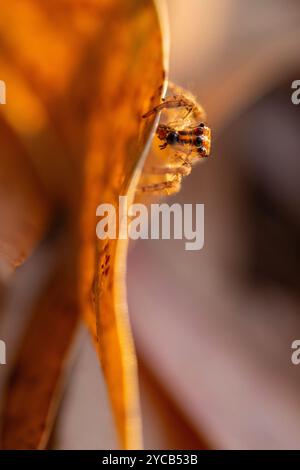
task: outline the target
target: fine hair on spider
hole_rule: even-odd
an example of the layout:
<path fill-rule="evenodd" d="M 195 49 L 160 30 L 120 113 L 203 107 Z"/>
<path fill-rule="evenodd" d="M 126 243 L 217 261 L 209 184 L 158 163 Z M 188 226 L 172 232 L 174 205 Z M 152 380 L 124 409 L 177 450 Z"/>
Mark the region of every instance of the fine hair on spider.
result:
<path fill-rule="evenodd" d="M 168 89 L 169 95 L 162 102 L 145 113 L 142 117 L 147 118 L 159 112 L 164 112 L 162 121 L 158 126 L 156 132 L 156 136 L 160 142 L 159 146 L 160 152 L 168 148 L 166 163 L 162 166 L 149 168 L 152 175 L 165 175 L 167 180 L 162 182 L 144 185 L 139 189 L 143 192 L 177 192 L 180 187 L 182 177 L 188 175 L 191 171 L 192 165 L 200 159 L 209 156 L 211 147 L 211 130 L 206 124 L 206 115 L 204 110 L 193 95 L 182 88 L 170 83 Z"/>

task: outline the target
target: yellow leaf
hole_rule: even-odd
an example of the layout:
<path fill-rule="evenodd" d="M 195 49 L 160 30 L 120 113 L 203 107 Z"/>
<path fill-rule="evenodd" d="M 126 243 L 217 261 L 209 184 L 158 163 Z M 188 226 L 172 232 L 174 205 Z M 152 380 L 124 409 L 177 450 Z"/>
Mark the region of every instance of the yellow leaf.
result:
<path fill-rule="evenodd" d="M 146 0 L 60 0 L 60 2 L 31 0 L 12 0 L 1 6 L 0 25 L 0 69 L 8 89 L 7 104 L 1 107 L 3 123 L 21 142 L 17 157 L 33 172 L 36 182 L 32 182 L 24 171 L 24 184 L 29 185 L 40 203 L 36 217 L 32 212 L 32 201 L 25 210 L 35 221 L 39 229 L 31 239 L 23 259 L 27 257 L 49 225 L 50 214 L 65 213 L 65 236 L 72 252 L 56 283 L 50 285 L 34 312 L 16 362 L 15 379 L 8 386 L 3 440 L 6 447 L 39 448 L 45 446 L 49 432 L 49 423 L 53 421 L 53 399 L 63 372 L 63 364 L 77 325 L 77 312 L 80 311 L 90 329 L 101 360 L 122 446 L 128 449 L 141 447 L 141 433 L 136 365 L 136 361 L 127 311 L 125 285 L 127 240 L 103 242 L 96 238 L 96 207 L 102 203 L 117 204 L 119 195 L 126 194 L 132 200 L 152 134 L 153 120 L 144 121 L 141 117 L 149 108 L 159 102 L 165 87 L 165 67 L 159 17 L 152 1 Z M 51 350 L 44 352 L 36 366 L 29 366 L 47 328 L 51 328 L 53 346 L 58 345 L 56 358 L 51 360 Z M 71 292 L 73 316 L 62 314 Z M 32 386 L 25 381 L 23 372 L 33 373 L 36 381 Z M 36 387 L 36 406 L 30 399 L 32 387 Z M 56 292 L 60 293 L 62 305 L 55 305 Z M 68 335 L 55 334 L 64 330 L 69 325 Z M 29 437 L 28 431 L 35 422 L 33 435 Z M 10 201 L 12 195 L 8 192 L 5 200 Z M 51 371 L 47 376 L 47 360 Z M 49 317 L 51 309 L 55 310 L 53 317 Z M 11 237 L 17 228 L 12 227 Z M 24 190 L 20 187 L 20 198 Z"/>

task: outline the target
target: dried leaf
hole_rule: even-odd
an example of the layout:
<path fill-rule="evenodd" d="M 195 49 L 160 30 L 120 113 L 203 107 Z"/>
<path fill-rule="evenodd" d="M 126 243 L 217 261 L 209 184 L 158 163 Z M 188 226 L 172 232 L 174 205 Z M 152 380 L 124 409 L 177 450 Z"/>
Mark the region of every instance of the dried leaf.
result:
<path fill-rule="evenodd" d="M 0 30 L 0 67 L 11 97 L 3 108 L 3 121 L 20 142 L 19 156 L 35 174 L 38 183 L 32 183 L 24 174 L 24 181 L 35 192 L 42 188 L 41 206 L 48 205 L 54 213 L 58 206 L 66 210 L 66 232 L 72 252 L 71 260 L 34 310 L 34 315 L 19 354 L 13 380 L 9 386 L 3 438 L 6 448 L 40 448 L 45 445 L 53 415 L 53 401 L 77 323 L 77 311 L 81 311 L 92 333 L 103 367 L 122 445 L 126 448 L 139 447 L 141 443 L 139 404 L 135 355 L 128 318 L 125 288 L 127 240 L 103 242 L 96 238 L 96 207 L 103 202 L 117 204 L 119 194 L 127 194 L 131 200 L 146 154 L 145 147 L 150 138 L 153 121 L 142 121 L 141 116 L 150 106 L 159 102 L 162 93 L 165 75 L 163 61 L 162 40 L 157 13 L 152 3 L 147 0 L 122 2 L 118 0 L 61 0 L 59 4 L 46 0 L 42 4 L 37 0 L 11 1 L 1 7 Z M 52 333 L 52 342 L 34 366 L 35 356 L 41 347 L 42 339 L 49 328 Z M 30 241 L 31 250 L 41 234 L 41 229 Z M 29 377 L 34 377 L 35 399 L 31 398 L 32 388 Z M 37 210 L 38 228 L 45 223 Z M 32 205 L 28 204 L 27 212 L 32 214 Z M 59 294 L 61 303 L 55 304 Z"/>
<path fill-rule="evenodd" d="M 0 236 L 0 279 L 6 281 L 16 267 L 20 265 L 28 256 L 43 235 L 49 214 L 49 207 L 42 188 L 32 168 L 26 159 L 25 150 L 22 145 L 17 136 L 6 124 L 0 117 L 0 132 L 1 146 L 0 157 L 1 161 L 0 170 L 0 211 L 1 215 Z"/>
<path fill-rule="evenodd" d="M 7 398 L 3 412 L 3 423 L 1 449 L 43 449 L 47 444 L 60 398 L 70 350 L 78 324 L 79 318 L 78 305 L 73 294 L 74 278 L 70 277 L 71 271 L 68 266 L 63 265 L 55 273 L 41 298 L 35 308 L 17 357 L 17 362 L 9 381 Z"/>
<path fill-rule="evenodd" d="M 150 105 L 159 101 L 164 78 L 162 67 L 162 50 L 161 39 L 155 12 L 147 2 L 140 2 L 135 14 L 123 11 L 124 16 L 118 25 L 118 31 L 110 36 L 110 50 L 114 50 L 114 59 L 107 57 L 108 67 L 102 77 L 101 88 L 107 92 L 101 96 L 101 114 L 96 108 L 91 127 L 91 138 L 86 169 L 84 210 L 81 221 L 83 245 L 80 273 L 85 275 L 80 283 L 83 308 L 97 344 L 115 412 L 119 432 L 124 448 L 137 448 L 141 446 L 141 438 L 135 356 L 128 319 L 125 287 L 127 240 L 101 241 L 95 238 L 95 208 L 100 202 L 110 203 L 117 207 L 119 194 L 127 194 L 129 203 L 133 198 L 134 189 L 146 155 L 139 161 L 149 135 L 149 123 L 141 122 L 141 116 Z M 130 60 L 126 65 L 121 59 L 125 54 Z M 135 32 L 131 38 L 127 31 Z M 102 125 L 105 116 L 106 126 Z"/>

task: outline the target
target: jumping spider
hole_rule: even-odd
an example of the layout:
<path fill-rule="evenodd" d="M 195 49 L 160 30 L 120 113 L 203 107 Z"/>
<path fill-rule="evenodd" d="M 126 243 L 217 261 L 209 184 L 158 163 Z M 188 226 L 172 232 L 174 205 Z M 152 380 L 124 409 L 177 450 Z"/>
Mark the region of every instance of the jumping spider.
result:
<path fill-rule="evenodd" d="M 164 175 L 167 177 L 167 181 L 141 186 L 142 192 L 155 191 L 161 191 L 166 190 L 168 193 L 179 190 L 182 177 L 190 173 L 192 164 L 202 158 L 209 156 L 211 145 L 211 130 L 205 123 L 205 113 L 203 109 L 192 95 L 176 85 L 170 84 L 168 89 L 173 93 L 141 117 L 146 118 L 163 110 L 167 116 L 167 122 L 159 124 L 156 131 L 157 138 L 162 142 L 159 146 L 159 150 L 170 149 L 167 160 L 170 165 L 151 168 L 151 174 Z M 172 121 L 168 120 L 172 115 Z"/>

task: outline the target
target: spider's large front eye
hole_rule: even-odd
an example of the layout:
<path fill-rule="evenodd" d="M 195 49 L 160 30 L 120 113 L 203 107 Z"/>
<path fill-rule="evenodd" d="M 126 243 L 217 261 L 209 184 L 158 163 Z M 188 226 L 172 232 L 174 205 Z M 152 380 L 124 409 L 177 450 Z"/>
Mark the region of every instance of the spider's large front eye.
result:
<path fill-rule="evenodd" d="M 178 142 L 179 136 L 177 132 L 173 131 L 172 131 L 167 134 L 167 138 L 166 139 L 168 144 L 173 145 L 171 144 L 176 144 Z"/>
<path fill-rule="evenodd" d="M 203 143 L 203 139 L 199 136 L 196 137 L 194 142 L 196 147 L 201 147 L 202 143 Z"/>

